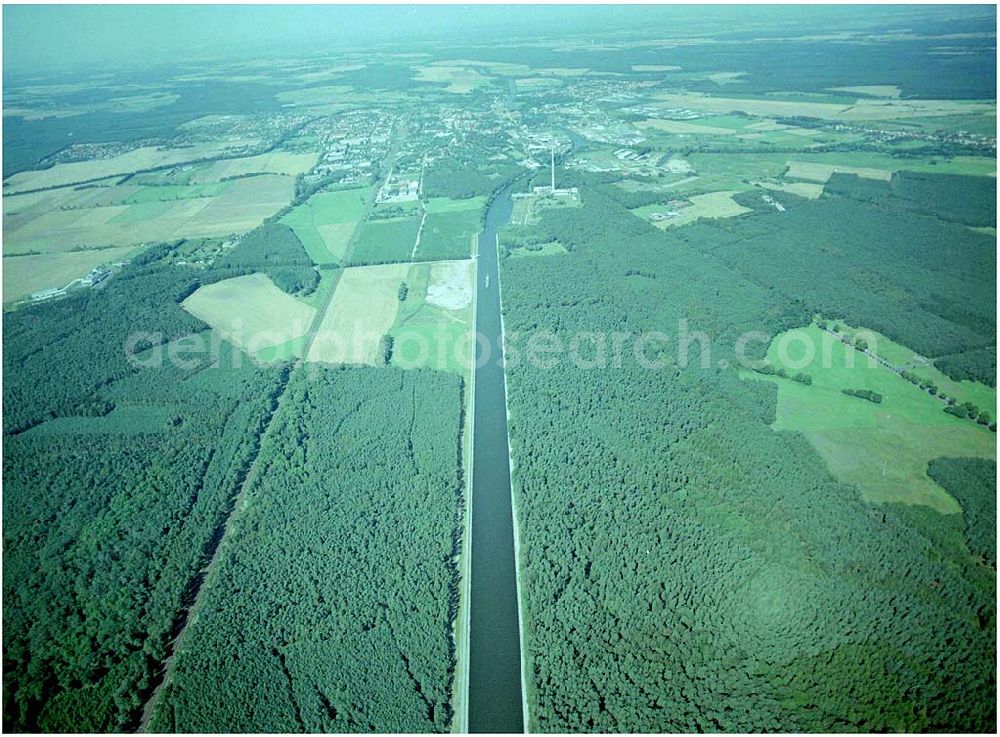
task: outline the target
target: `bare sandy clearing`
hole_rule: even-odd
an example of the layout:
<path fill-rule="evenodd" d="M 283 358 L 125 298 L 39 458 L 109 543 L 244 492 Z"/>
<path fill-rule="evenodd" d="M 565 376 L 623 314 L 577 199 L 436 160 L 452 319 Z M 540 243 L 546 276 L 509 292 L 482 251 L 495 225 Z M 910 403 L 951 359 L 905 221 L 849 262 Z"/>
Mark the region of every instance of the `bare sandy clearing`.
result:
<path fill-rule="evenodd" d="M 471 260 L 461 260 L 457 261 L 434 263 L 431 267 L 425 302 L 451 310 L 459 310 L 469 305 L 472 299 Z"/>
<path fill-rule="evenodd" d="M 818 199 L 824 189 L 824 185 L 819 183 L 807 182 L 792 182 L 788 183 L 766 182 L 754 182 L 762 187 L 770 190 L 783 191 L 810 199 Z"/>

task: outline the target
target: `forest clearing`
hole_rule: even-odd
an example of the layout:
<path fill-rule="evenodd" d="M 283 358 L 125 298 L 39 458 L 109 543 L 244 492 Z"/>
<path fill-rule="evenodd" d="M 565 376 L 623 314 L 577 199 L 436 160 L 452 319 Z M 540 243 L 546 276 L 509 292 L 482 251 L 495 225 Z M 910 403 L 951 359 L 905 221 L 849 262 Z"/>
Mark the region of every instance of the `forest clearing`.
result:
<path fill-rule="evenodd" d="M 281 344 L 304 335 L 314 319 L 315 309 L 290 296 L 275 286 L 269 277 L 259 273 L 226 280 L 201 287 L 181 303 L 185 310 L 207 323 L 223 337 L 251 354 L 270 346 Z"/>
<path fill-rule="evenodd" d="M 378 265 L 345 268 L 307 356 L 307 360 L 332 363 L 380 365 L 385 363 L 380 351 L 380 342 L 394 322 L 400 304 L 398 296 L 400 285 L 406 277 L 409 264 L 384 264 Z"/>

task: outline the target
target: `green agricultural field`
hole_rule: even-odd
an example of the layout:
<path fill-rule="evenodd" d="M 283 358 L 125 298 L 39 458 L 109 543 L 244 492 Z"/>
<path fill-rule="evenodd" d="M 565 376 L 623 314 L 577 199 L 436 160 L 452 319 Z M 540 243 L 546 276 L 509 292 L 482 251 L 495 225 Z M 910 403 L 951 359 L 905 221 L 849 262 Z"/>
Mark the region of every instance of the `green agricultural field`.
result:
<path fill-rule="evenodd" d="M 314 153 L 299 154 L 280 151 L 274 151 L 256 156 L 218 160 L 200 171 L 191 180 L 198 183 L 220 181 L 224 179 L 262 173 L 273 173 L 295 176 L 308 171 L 316 162 L 318 155 Z"/>
<path fill-rule="evenodd" d="M 320 309 L 325 303 L 330 293 L 335 287 L 342 273 L 340 269 L 318 269 L 319 281 L 313 293 L 303 296 L 297 296 L 296 298 L 316 309 Z"/>
<path fill-rule="evenodd" d="M 416 260 L 441 260 L 470 257 L 473 250 L 473 237 L 481 230 L 481 217 L 479 209 L 469 209 L 456 211 L 428 214 L 420 237 L 420 241 L 415 254 Z"/>
<path fill-rule="evenodd" d="M 392 364 L 407 369 L 428 368 L 459 373 L 469 378 L 472 344 L 473 315 L 473 265 L 471 260 L 445 262 L 417 263 L 411 266 L 406 277 L 407 297 L 401 304 L 390 334 L 394 339 Z"/>
<path fill-rule="evenodd" d="M 356 245 L 351 258 L 352 263 L 358 264 L 409 261 L 414 248 L 420 223 L 420 217 L 405 217 L 365 222 L 361 227 Z"/>
<path fill-rule="evenodd" d="M 734 135 L 741 131 L 750 120 L 744 118 L 743 125 L 737 126 L 725 119 L 729 116 L 718 116 L 722 122 L 728 122 L 728 125 L 715 125 L 712 117 L 690 120 L 652 119 L 638 123 L 637 127 L 670 134 L 715 136 L 720 135 Z"/>
<path fill-rule="evenodd" d="M 294 191 L 294 179 L 289 176 L 268 174 L 240 179 L 221 184 L 167 189 L 173 199 L 162 201 L 156 193 L 157 187 L 137 189 L 131 186 L 89 189 L 71 192 L 56 190 L 28 195 L 9 204 L 4 197 L 4 249 L 6 254 L 32 252 L 65 252 L 90 247 L 126 246 L 188 238 L 226 237 L 251 230 L 291 202 Z M 138 197 L 133 204 L 112 204 L 121 195 L 126 199 Z M 184 192 L 198 194 L 192 197 L 177 197 Z M 154 194 L 143 194 L 147 189 Z"/>
<path fill-rule="evenodd" d="M 302 242 L 313 261 L 318 264 L 342 262 L 351 237 L 358 222 L 363 218 L 366 205 L 371 193 L 371 188 L 356 188 L 315 194 L 281 219 L 291 227 Z"/>
<path fill-rule="evenodd" d="M 772 381 L 779 387 L 775 430 L 800 432 L 811 442 L 838 479 L 858 485 L 868 501 L 927 505 L 942 513 L 959 512 L 958 503 L 926 475 L 927 463 L 938 457 L 967 457 L 996 458 L 996 435 L 981 425 L 944 413 L 944 404 L 891 371 L 812 325 L 777 335 L 768 349 L 767 358 L 774 367 L 783 367 L 791 375 L 804 371 L 813 379 L 809 385 L 787 378 L 744 372 L 742 377 Z M 870 390 L 883 396 L 881 404 L 842 394 L 843 389 Z"/>
<path fill-rule="evenodd" d="M 255 355 L 256 359 L 263 363 L 268 363 L 291 360 L 302 355 L 305 348 L 307 337 L 306 335 L 301 335 L 281 343 L 265 347 L 257 351 Z"/>
<path fill-rule="evenodd" d="M 142 147 L 108 158 L 58 164 L 48 169 L 21 172 L 7 179 L 3 186 L 5 195 L 15 192 L 63 186 L 106 178 L 113 175 L 126 174 L 144 169 L 159 167 L 207 158 L 225 153 L 231 144 L 224 142 L 212 142 L 177 148 Z"/>
<path fill-rule="evenodd" d="M 107 222 L 133 225 L 150 221 L 165 215 L 173 208 L 173 203 L 166 200 L 149 200 L 141 202 L 136 202 L 113 217 Z"/>
<path fill-rule="evenodd" d="M 846 151 L 825 153 L 799 153 L 786 155 L 787 160 L 828 164 L 840 167 L 854 167 L 866 169 L 897 171 L 914 171 L 944 174 L 963 174 L 987 176 L 996 174 L 996 160 L 984 157 L 958 156 L 954 157 L 920 156 L 901 158 L 881 153 L 861 151 Z"/>
<path fill-rule="evenodd" d="M 784 176 L 788 178 L 824 183 L 835 173 L 854 174 L 860 177 L 885 181 L 890 181 L 892 176 L 892 170 L 867 167 L 857 167 L 847 166 L 839 163 L 809 162 L 795 160 L 788 163 L 788 169 Z"/>
<path fill-rule="evenodd" d="M 473 307 L 473 273 L 472 260 L 412 264 L 406 276 L 407 297 L 400 305 L 395 323 L 389 333 L 394 338 L 392 364 L 406 369 L 429 368 L 459 373 L 469 379 L 469 365 L 472 347 Z"/>
<path fill-rule="evenodd" d="M 693 153 L 687 158 L 694 170 L 693 178 L 671 189 L 678 194 L 707 192 L 713 190 L 745 190 L 753 187 L 753 181 L 764 179 L 777 179 L 785 175 L 791 161 L 826 165 L 841 170 L 851 168 L 892 172 L 902 170 L 945 174 L 996 175 L 996 159 L 981 157 L 956 156 L 951 158 L 920 156 L 901 158 L 873 152 L 838 151 L 829 153 L 743 153 L 736 155 L 729 153 Z"/>
<path fill-rule="evenodd" d="M 947 174 L 960 174 L 978 176 L 996 176 L 997 170 L 996 158 L 965 156 L 956 156 L 951 158 L 939 157 L 934 157 L 926 159 L 916 159 L 911 162 L 906 160 L 899 168 L 912 171 Z"/>
<path fill-rule="evenodd" d="M 742 181 L 750 177 L 779 177 L 785 170 L 789 155 L 785 154 L 756 153 L 735 155 L 727 153 L 714 154 L 708 153 L 694 153 L 686 158 L 697 178 L 677 186 L 671 190 L 679 193 L 690 192 L 704 192 L 714 190 L 742 190 L 752 186 Z"/>

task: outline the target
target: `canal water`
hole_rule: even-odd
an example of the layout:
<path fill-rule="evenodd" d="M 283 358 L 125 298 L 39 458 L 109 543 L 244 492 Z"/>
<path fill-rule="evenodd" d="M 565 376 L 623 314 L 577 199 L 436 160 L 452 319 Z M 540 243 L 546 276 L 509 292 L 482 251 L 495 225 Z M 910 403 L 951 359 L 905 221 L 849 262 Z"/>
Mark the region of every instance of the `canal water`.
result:
<path fill-rule="evenodd" d="M 470 732 L 523 732 L 520 644 L 505 393 L 505 380 L 501 351 L 501 331 L 497 242 L 497 228 L 509 221 L 512 208 L 511 185 L 502 191 L 494 199 L 487 212 L 484 230 L 478 238 L 478 285 L 476 327 L 480 337 L 475 382 L 473 461 L 471 586 L 468 723 Z"/>
<path fill-rule="evenodd" d="M 478 281 L 476 326 L 478 338 L 474 409 L 471 584 L 468 722 L 470 732 L 525 732 L 522 692 L 521 653 L 506 410 L 505 376 L 502 360 L 502 329 L 500 313 L 500 279 L 497 248 L 497 230 L 510 220 L 513 205 L 510 193 L 524 184 L 518 180 L 499 191 L 487 211 L 484 230 L 478 238 Z M 582 147 L 586 141 L 569 130 L 573 151 Z"/>

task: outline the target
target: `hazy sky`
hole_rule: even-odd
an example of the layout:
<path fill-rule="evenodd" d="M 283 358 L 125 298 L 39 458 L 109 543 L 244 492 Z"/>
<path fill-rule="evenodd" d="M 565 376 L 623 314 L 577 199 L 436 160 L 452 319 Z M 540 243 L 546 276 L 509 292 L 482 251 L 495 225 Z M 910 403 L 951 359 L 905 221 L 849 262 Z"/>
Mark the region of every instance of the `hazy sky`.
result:
<path fill-rule="evenodd" d="M 3 10 L 3 59 L 6 75 L 20 75 L 71 67 L 132 67 L 211 56 L 251 56 L 258 51 L 300 53 L 320 52 L 340 46 L 394 40 L 458 39 L 475 43 L 505 35 L 551 36 L 633 29 L 705 32 L 707 21 L 713 21 L 715 30 L 739 30 L 764 21 L 814 22 L 818 27 L 831 28 L 824 15 L 836 14 L 846 21 L 914 10 L 878 8 L 839 8 L 772 6 L 701 7 L 601 6 L 329 6 L 55 5 L 4 5 Z M 843 28 L 845 24 L 835 22 L 832 27 Z"/>
<path fill-rule="evenodd" d="M 300 5 L 144 6 L 106 5 L 102 6 L 4 5 L 3 65 L 18 74 L 84 64 L 135 66 L 209 55 L 252 54 L 257 49 L 287 49 L 289 53 L 320 52 L 330 47 L 388 40 L 462 38 L 475 42 L 484 34 L 492 36 L 502 33 L 541 35 L 551 30 L 557 34 L 561 26 L 597 29 L 628 20 L 629 11 L 612 7 L 570 8 L 555 6 L 528 8 L 497 6 L 304 6 Z"/>

